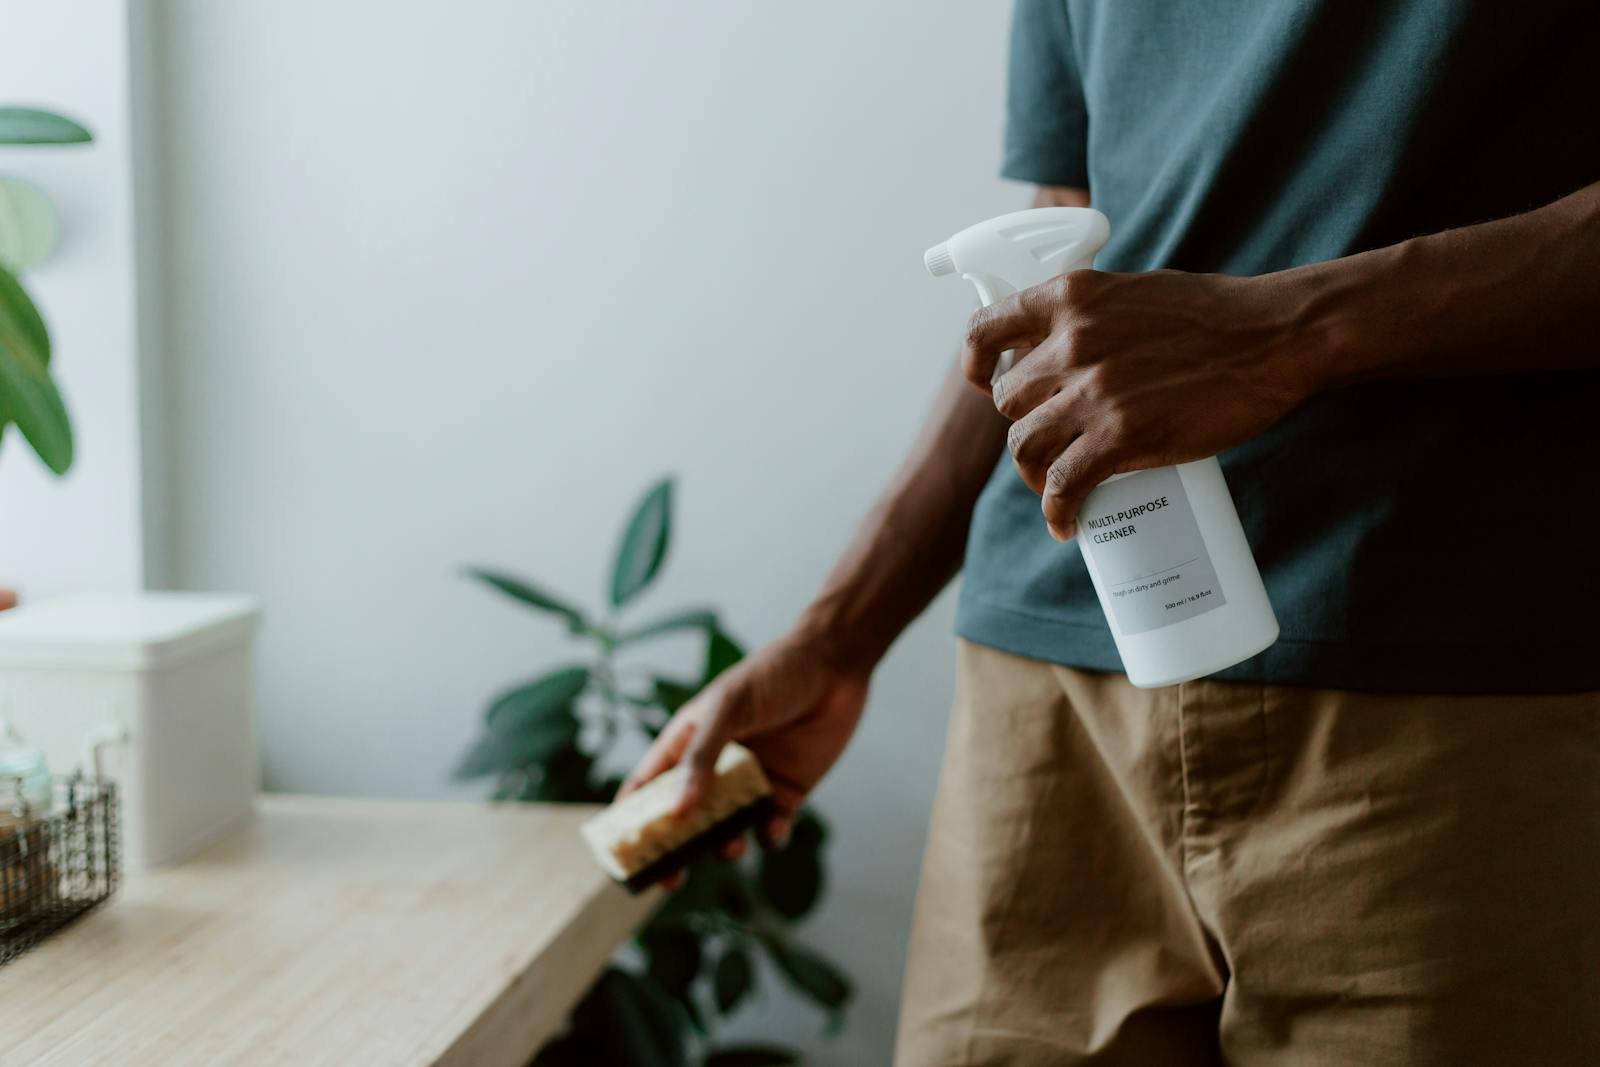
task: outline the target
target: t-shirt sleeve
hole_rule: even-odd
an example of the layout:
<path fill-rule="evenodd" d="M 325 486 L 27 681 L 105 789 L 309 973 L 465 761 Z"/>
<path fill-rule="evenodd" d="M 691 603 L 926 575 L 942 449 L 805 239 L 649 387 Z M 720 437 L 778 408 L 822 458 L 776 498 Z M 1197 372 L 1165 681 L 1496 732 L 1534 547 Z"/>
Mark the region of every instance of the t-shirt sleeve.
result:
<path fill-rule="evenodd" d="M 1088 188 L 1087 153 L 1087 113 L 1065 0 L 1016 0 L 1012 16 L 1005 137 L 1001 173 L 1006 178 L 1038 184 Z"/>

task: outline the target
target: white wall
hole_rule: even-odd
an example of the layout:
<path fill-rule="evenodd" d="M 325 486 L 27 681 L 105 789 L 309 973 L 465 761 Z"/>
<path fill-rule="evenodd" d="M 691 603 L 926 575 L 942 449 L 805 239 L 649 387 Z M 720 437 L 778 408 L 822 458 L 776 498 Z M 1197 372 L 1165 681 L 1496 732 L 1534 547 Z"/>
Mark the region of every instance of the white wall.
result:
<path fill-rule="evenodd" d="M 490 691 L 566 653 L 557 627 L 506 606 L 455 576 L 464 560 L 512 565 L 595 602 L 620 520 L 646 482 L 669 470 L 682 476 L 678 537 L 667 574 L 643 610 L 711 600 L 750 643 L 775 636 L 804 602 L 912 436 L 973 299 L 962 286 L 925 277 L 921 250 L 969 221 L 1020 205 L 1022 193 L 996 182 L 1006 10 L 1002 4 L 696 2 L 231 2 L 170 0 L 160 29 L 173 394 L 175 553 L 184 585 L 259 592 L 268 607 L 261 647 L 261 727 L 270 786 L 282 790 L 438 797 Z M 821 1043 L 819 1017 L 781 997 L 743 1025 L 817 1046 L 816 1063 L 886 1063 L 914 884 L 951 690 L 950 602 L 944 599 L 884 666 L 862 734 L 819 798 L 835 826 L 832 896 L 809 936 L 847 963 L 862 991 L 845 1037 Z"/>
<path fill-rule="evenodd" d="M 69 4 L 0 0 L 0 104 L 44 105 L 85 122 L 97 140 L 92 146 L 0 146 L 0 174 L 22 178 L 45 189 L 58 211 L 62 240 L 54 257 L 26 273 L 25 282 L 50 327 L 54 352 L 53 368 L 73 417 L 77 459 L 65 479 L 53 479 L 12 426 L 0 446 L 0 585 L 17 586 L 26 597 L 82 588 L 138 589 L 144 579 L 136 292 L 134 267 L 133 154 L 129 99 L 129 53 L 124 0 L 77 0 Z"/>

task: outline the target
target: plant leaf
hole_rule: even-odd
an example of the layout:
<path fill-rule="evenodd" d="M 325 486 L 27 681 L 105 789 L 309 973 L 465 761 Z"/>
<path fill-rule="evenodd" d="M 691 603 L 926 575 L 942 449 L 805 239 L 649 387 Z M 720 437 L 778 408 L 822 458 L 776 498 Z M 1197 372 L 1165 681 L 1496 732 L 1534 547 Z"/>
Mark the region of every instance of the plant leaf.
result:
<path fill-rule="evenodd" d="M 92 136 L 88 130 L 77 122 L 53 112 L 25 107 L 0 107 L 0 144 L 66 144 L 91 142 Z"/>
<path fill-rule="evenodd" d="M 720 881 L 716 887 L 717 901 L 718 907 L 727 914 L 737 920 L 744 921 L 749 919 L 754 915 L 756 908 L 755 893 L 744 873 L 742 867 L 736 864 L 723 864 L 730 876 Z"/>
<path fill-rule="evenodd" d="M 581 610 L 554 595 L 538 588 L 526 580 L 500 571 L 470 566 L 464 569 L 464 573 L 527 605 L 558 615 L 566 621 L 571 632 L 575 634 L 589 631 L 591 627 Z"/>
<path fill-rule="evenodd" d="M 641 591 L 655 578 L 666 555 L 670 539 L 673 480 L 666 477 L 649 489 L 637 506 L 626 528 L 614 565 L 611 586 L 611 602 L 614 607 L 622 607 Z"/>
<path fill-rule="evenodd" d="M 598 1054 L 593 1039 L 572 1032 L 557 1037 L 541 1049 L 530 1067 L 592 1067 L 597 1061 Z"/>
<path fill-rule="evenodd" d="M 718 959 L 713 976 L 714 997 L 719 1011 L 725 1015 L 729 1014 L 749 992 L 753 985 L 754 969 L 748 954 L 741 948 L 735 946 L 730 948 Z"/>
<path fill-rule="evenodd" d="M 802 816 L 794 826 L 789 843 L 783 849 L 769 849 L 762 852 L 758 872 L 759 883 L 763 893 L 776 911 L 791 921 L 801 919 L 816 906 L 822 894 L 823 876 L 820 848 L 822 837 L 819 824 Z"/>
<path fill-rule="evenodd" d="M 841 1010 L 848 1002 L 853 992 L 850 982 L 832 963 L 806 948 L 769 935 L 761 939 L 779 971 L 794 985 L 817 1003 L 835 1012 Z"/>
<path fill-rule="evenodd" d="M 30 345 L 42 363 L 48 367 L 52 355 L 51 344 L 46 326 L 36 306 L 13 274 L 0 264 L 0 320 L 9 320 L 15 329 L 21 333 L 23 343 Z"/>
<path fill-rule="evenodd" d="M 571 715 L 570 706 L 589 683 L 590 668 L 579 665 L 556 670 L 529 683 L 507 691 L 498 696 L 485 713 L 485 722 L 491 732 L 504 736 L 514 735 L 536 727 L 548 715 Z"/>
<path fill-rule="evenodd" d="M 616 639 L 617 645 L 627 645 L 676 630 L 705 630 L 708 634 L 717 628 L 717 613 L 711 608 L 686 608 L 627 630 L 622 630 Z"/>
<path fill-rule="evenodd" d="M 685 1019 L 675 1003 L 652 985 L 631 973 L 613 966 L 608 968 L 575 1010 L 573 1018 L 574 1032 L 592 1040 L 595 1056 L 588 1062 L 621 1067 L 687 1067 Z"/>
<path fill-rule="evenodd" d="M 653 681 L 653 693 L 655 701 L 670 714 L 675 712 L 692 698 L 699 690 L 699 686 L 687 685 L 667 678 L 655 677 Z"/>
<path fill-rule="evenodd" d="M 718 619 L 714 609 L 696 608 L 683 610 L 622 632 L 617 638 L 617 644 L 621 646 L 669 632 L 688 629 L 695 629 L 713 633 L 718 627 Z"/>
<path fill-rule="evenodd" d="M 515 769 L 520 766 L 502 740 L 492 735 L 482 735 L 462 756 L 452 774 L 455 779 L 464 780 Z"/>
<path fill-rule="evenodd" d="M 58 229 L 54 210 L 49 200 L 41 190 L 31 184 L 17 179 L 0 177 L 0 264 L 15 272 L 20 272 L 45 260 L 56 247 Z"/>
<path fill-rule="evenodd" d="M 639 941 L 647 956 L 647 974 L 661 989 L 675 996 L 682 996 L 699 973 L 702 955 L 699 937 L 686 926 L 675 923 L 656 923 L 647 928 L 640 936 Z"/>
<path fill-rule="evenodd" d="M 802 1062 L 796 1051 L 778 1046 L 760 1045 L 744 1045 L 740 1046 L 728 1046 L 711 1052 L 703 1061 L 703 1067 L 786 1067 Z"/>
<path fill-rule="evenodd" d="M 0 268 L 0 411 L 8 422 L 13 420 L 45 465 L 59 476 L 71 466 L 74 451 L 70 420 L 63 401 L 48 371 L 48 340 L 41 320 L 29 297 L 8 271 Z"/>
<path fill-rule="evenodd" d="M 724 632 L 719 629 L 711 632 L 708 639 L 705 666 L 701 686 L 708 684 L 721 673 L 744 657 L 744 651 L 738 643 Z"/>
<path fill-rule="evenodd" d="M 800 812 L 791 831 L 791 839 L 812 843 L 813 847 L 819 848 L 828 836 L 827 824 L 814 808 L 806 807 Z"/>
<path fill-rule="evenodd" d="M 674 1000 L 683 1011 L 692 1029 L 703 1038 L 708 1036 L 709 1032 L 699 1007 L 696 1002 L 693 987 L 685 988 Z"/>
<path fill-rule="evenodd" d="M 704 857 L 690 863 L 685 872 L 687 876 L 685 885 L 671 894 L 656 916 L 655 922 L 669 922 L 683 919 L 687 916 L 724 910 L 722 898 L 740 878 L 737 867 L 714 857 Z"/>
<path fill-rule="evenodd" d="M 568 706 L 545 716 L 532 727 L 514 735 L 506 735 L 490 732 L 483 734 L 464 755 L 452 775 L 458 779 L 469 779 L 545 763 L 559 752 L 575 744 L 580 724 Z"/>
<path fill-rule="evenodd" d="M 589 779 L 595 758 L 573 746 L 558 751 L 544 761 L 538 779 L 529 790 L 524 792 L 524 798 L 544 802 L 567 803 L 595 803 L 607 800 L 604 787 L 592 783 Z"/>

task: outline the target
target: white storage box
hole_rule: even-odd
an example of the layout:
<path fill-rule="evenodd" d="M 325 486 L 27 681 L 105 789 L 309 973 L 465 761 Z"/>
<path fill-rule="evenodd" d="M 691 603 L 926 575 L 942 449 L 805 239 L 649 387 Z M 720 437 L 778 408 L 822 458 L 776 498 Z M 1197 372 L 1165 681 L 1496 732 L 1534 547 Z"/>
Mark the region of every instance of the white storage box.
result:
<path fill-rule="evenodd" d="M 92 750 L 99 743 L 104 770 L 120 787 L 123 808 L 124 862 L 134 870 L 176 862 L 232 831 L 250 818 L 260 780 L 251 717 L 251 637 L 259 614 L 253 598 L 178 592 L 52 599 L 0 613 L 0 718 L 9 719 L 28 742 L 45 750 L 53 770 L 61 774 L 80 766 L 93 774 Z"/>

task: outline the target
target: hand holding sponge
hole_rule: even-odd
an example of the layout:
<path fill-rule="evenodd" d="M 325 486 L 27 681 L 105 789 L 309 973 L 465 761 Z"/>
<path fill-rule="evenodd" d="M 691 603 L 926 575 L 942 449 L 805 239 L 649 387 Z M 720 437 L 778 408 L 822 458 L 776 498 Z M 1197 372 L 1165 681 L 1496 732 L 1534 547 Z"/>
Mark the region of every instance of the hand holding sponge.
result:
<path fill-rule="evenodd" d="M 754 755 L 736 743 L 726 743 L 716 762 L 714 778 L 704 797 L 693 809 L 680 815 L 674 811 L 688 772 L 684 766 L 673 767 L 615 802 L 582 825 L 581 831 L 598 863 L 610 876 L 636 894 L 696 858 L 741 835 L 746 830 L 759 825 L 772 814 L 771 786 Z"/>

